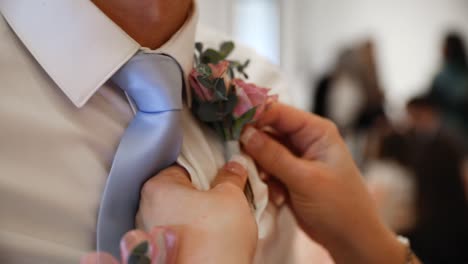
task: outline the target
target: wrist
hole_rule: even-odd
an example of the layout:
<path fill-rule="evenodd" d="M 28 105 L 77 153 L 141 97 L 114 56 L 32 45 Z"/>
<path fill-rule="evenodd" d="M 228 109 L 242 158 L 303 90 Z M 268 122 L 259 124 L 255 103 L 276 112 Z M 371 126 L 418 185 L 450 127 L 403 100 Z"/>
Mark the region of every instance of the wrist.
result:
<path fill-rule="evenodd" d="M 379 227 L 372 230 L 369 228 L 368 232 L 365 232 L 341 243 L 329 251 L 337 264 L 345 263 L 374 264 L 372 263 L 387 264 L 406 264 L 407 251 L 407 247 L 400 242 L 395 234 L 382 225 Z"/>

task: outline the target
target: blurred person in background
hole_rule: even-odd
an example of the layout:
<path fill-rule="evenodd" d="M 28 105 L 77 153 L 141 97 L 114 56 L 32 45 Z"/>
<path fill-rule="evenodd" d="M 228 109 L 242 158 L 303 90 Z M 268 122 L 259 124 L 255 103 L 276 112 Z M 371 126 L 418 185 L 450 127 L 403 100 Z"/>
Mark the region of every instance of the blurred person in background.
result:
<path fill-rule="evenodd" d="M 356 161 L 362 166 L 365 159 L 364 154 L 368 144 L 368 139 L 375 134 L 375 130 L 382 122 L 378 121 L 386 120 L 384 112 L 384 95 L 380 86 L 378 75 L 377 64 L 375 54 L 375 44 L 370 40 L 368 40 L 352 48 L 345 49 L 340 53 L 334 70 L 324 75 L 317 84 L 314 102 L 314 107 L 313 112 L 324 117 L 329 118 L 335 122 L 346 139 Z"/>
<path fill-rule="evenodd" d="M 424 263 L 468 263 L 468 210 L 463 185 L 463 163 L 466 158 L 460 141 L 453 135 L 442 127 L 441 115 L 438 109 L 436 101 L 430 96 L 423 96 L 412 99 L 407 106 L 411 127 L 406 137 L 406 156 L 408 167 L 412 169 L 415 177 L 415 196 L 416 220 L 415 224 L 407 234 L 411 238 L 415 251 L 421 258 Z"/>
<path fill-rule="evenodd" d="M 363 171 L 369 190 L 375 201 L 380 215 L 385 223 L 396 233 L 406 233 L 415 225 L 415 183 L 414 174 L 409 165 L 408 160 L 407 149 L 409 145 L 403 134 L 394 132 L 380 140 L 376 150 L 376 156 L 370 158 Z"/>
<path fill-rule="evenodd" d="M 443 62 L 441 70 L 436 76 L 432 84 L 430 92 L 436 103 L 440 105 L 441 109 L 443 122 L 449 127 L 453 129 L 458 130 L 464 135 L 468 135 L 468 66 L 465 48 L 465 44 L 461 36 L 457 33 L 449 33 L 444 40 L 443 53 Z M 468 139 L 464 142 L 468 143 Z"/>
<path fill-rule="evenodd" d="M 468 244 L 468 211 L 463 184 L 463 164 L 466 159 L 460 139 L 451 133 L 442 126 L 441 115 L 434 99 L 427 95 L 414 98 L 408 103 L 409 127 L 408 131 L 399 133 L 395 130 L 383 137 L 377 148 L 377 155 L 371 158 L 365 167 L 364 174 L 369 189 L 379 210 L 380 215 L 384 221 L 393 231 L 410 237 L 416 253 L 424 263 L 468 263 L 468 252 L 465 248 Z"/>

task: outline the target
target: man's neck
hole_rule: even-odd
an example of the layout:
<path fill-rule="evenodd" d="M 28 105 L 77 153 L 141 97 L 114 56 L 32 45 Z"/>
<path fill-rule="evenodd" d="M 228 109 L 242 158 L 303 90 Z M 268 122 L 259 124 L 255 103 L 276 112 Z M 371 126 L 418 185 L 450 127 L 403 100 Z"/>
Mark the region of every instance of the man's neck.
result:
<path fill-rule="evenodd" d="M 99 8 L 111 19 L 132 37 L 136 41 L 142 46 L 154 49 L 159 47 L 170 39 L 173 34 L 183 25 L 191 9 L 192 0 L 91 0 Z"/>

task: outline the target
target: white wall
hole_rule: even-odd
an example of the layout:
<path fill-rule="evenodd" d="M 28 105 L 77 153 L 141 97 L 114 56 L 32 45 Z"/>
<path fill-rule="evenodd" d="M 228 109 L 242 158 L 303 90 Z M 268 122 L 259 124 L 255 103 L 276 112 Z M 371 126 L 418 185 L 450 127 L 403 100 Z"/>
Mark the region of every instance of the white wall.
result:
<path fill-rule="evenodd" d="M 438 69 L 441 40 L 445 31 L 451 28 L 458 29 L 463 32 L 468 40 L 468 0 L 198 0 L 201 12 L 200 21 L 229 34 L 242 32 L 242 28 L 252 24 L 246 23 L 235 23 L 244 16 L 246 20 L 247 11 L 236 12 L 236 5 L 251 2 L 279 2 L 281 21 L 270 26 L 281 29 L 281 38 L 277 44 L 280 48 L 281 66 L 298 81 L 294 86 L 293 95 L 298 106 L 307 108 L 311 89 L 306 81 L 311 77 L 316 77 L 328 69 L 333 62 L 339 49 L 354 42 L 371 36 L 376 41 L 381 81 L 392 106 L 400 109 L 408 98 L 423 91 L 428 85 L 432 76 Z M 259 51 L 264 54 L 270 54 L 263 50 Z"/>
<path fill-rule="evenodd" d="M 440 61 L 441 40 L 445 31 L 452 28 L 459 29 L 468 37 L 468 1 L 463 0 L 335 0 L 299 0 L 301 8 L 297 9 L 299 18 L 297 22 L 300 31 L 298 37 L 304 41 L 297 41 L 301 60 L 296 67 L 305 67 L 315 74 L 319 74 L 326 70 L 334 60 L 338 49 L 350 43 L 371 36 L 376 42 L 382 83 L 387 92 L 387 97 L 393 106 L 402 106 L 407 98 L 421 92 L 428 87 L 431 78 L 437 69 Z"/>
<path fill-rule="evenodd" d="M 259 53 L 267 58 L 275 64 L 279 64 L 281 59 L 280 42 L 280 9 L 279 0 L 198 0 L 200 11 L 200 23 L 210 26 L 222 32 L 232 35 L 235 39 L 256 49 Z"/>
<path fill-rule="evenodd" d="M 232 28 L 233 18 L 232 5 L 234 0 L 194 0 L 197 2 L 200 12 L 199 18 L 200 22 L 213 28 L 221 32 L 228 34 L 232 34 Z"/>

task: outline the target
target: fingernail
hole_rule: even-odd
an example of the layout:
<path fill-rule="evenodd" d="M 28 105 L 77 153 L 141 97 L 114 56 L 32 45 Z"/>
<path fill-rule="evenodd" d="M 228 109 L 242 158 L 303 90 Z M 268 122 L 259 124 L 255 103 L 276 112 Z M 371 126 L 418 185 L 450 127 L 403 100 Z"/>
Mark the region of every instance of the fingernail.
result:
<path fill-rule="evenodd" d="M 156 235 L 155 241 L 158 248 L 158 253 L 155 264 L 156 263 L 166 263 L 167 257 L 167 253 L 169 249 L 167 244 L 166 241 L 165 232 L 162 228 Z"/>
<path fill-rule="evenodd" d="M 159 227 L 154 227 L 150 233 L 154 241 L 156 250 L 153 256 L 153 263 L 161 263 L 170 264 L 175 263 L 176 258 L 177 254 L 177 233 L 173 230 L 168 227 L 157 226 Z"/>
<path fill-rule="evenodd" d="M 176 258 L 177 254 L 177 233 L 170 229 L 166 229 L 164 233 L 165 240 L 167 252 L 166 255 L 166 262 L 164 263 L 170 264 L 175 263 Z"/>
<path fill-rule="evenodd" d="M 262 138 L 256 129 L 252 127 L 247 127 L 241 136 L 241 141 L 244 145 L 255 149 L 260 148 L 263 144 L 263 140 Z"/>
<path fill-rule="evenodd" d="M 274 202 L 277 207 L 281 207 L 284 203 L 285 202 L 285 198 L 284 195 L 278 195 L 274 198 Z"/>
<path fill-rule="evenodd" d="M 268 178 L 268 176 L 266 172 L 262 171 L 260 173 L 259 171 L 259 176 L 261 180 L 266 181 Z"/>
<path fill-rule="evenodd" d="M 224 168 L 225 170 L 237 175 L 243 175 L 246 173 L 247 169 L 247 160 L 241 155 L 234 155 L 230 160 L 229 162 L 224 165 Z"/>
<path fill-rule="evenodd" d="M 149 235 L 144 232 L 140 230 L 133 230 L 126 233 L 122 239 L 120 244 L 121 250 L 121 256 L 124 261 L 127 261 L 130 257 L 135 258 L 133 257 L 140 258 L 149 258 L 152 254 L 152 248 Z M 146 242 L 146 245 L 142 244 Z"/>

